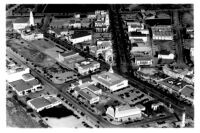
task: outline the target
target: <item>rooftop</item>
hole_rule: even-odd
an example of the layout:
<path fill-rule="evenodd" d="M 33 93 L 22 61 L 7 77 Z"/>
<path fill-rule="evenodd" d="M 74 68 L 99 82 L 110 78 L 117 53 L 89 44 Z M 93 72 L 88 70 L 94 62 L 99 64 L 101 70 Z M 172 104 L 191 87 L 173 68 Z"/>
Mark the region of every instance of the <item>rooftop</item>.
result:
<path fill-rule="evenodd" d="M 28 80 L 36 77 L 34 77 L 34 76 L 29 73 L 26 73 L 22 75 L 23 79 Z"/>
<path fill-rule="evenodd" d="M 121 82 L 125 80 L 128 80 L 119 75 L 115 73 L 112 73 L 105 71 L 101 73 L 100 74 L 92 75 L 92 78 L 94 78 L 98 80 L 100 82 L 108 86 L 112 86 Z"/>
<path fill-rule="evenodd" d="M 68 51 L 60 54 L 64 57 L 65 57 L 73 55 L 77 55 L 79 54 L 73 51 Z"/>
<path fill-rule="evenodd" d="M 88 31 L 74 31 L 74 34 L 71 35 L 72 40 L 73 39 L 86 36 L 89 35 L 90 35 L 92 34 Z"/>
<path fill-rule="evenodd" d="M 21 80 L 17 80 L 9 83 L 11 86 L 15 88 L 18 92 L 30 89 L 32 88 L 32 86 L 24 81 L 25 80 L 19 79 Z"/>
<path fill-rule="evenodd" d="M 90 85 L 87 87 L 89 90 L 96 91 L 100 90 L 100 88 L 98 88 L 94 85 Z"/>
<path fill-rule="evenodd" d="M 96 95 L 92 92 L 86 89 L 83 89 L 79 91 L 79 94 L 83 97 L 88 100 L 92 100 L 90 99 L 94 98 L 98 96 Z"/>
<path fill-rule="evenodd" d="M 130 34 L 129 32 L 130 36 L 137 36 L 146 37 L 146 34 L 142 34 L 141 32 L 130 32 Z"/>
<path fill-rule="evenodd" d="M 51 96 L 46 97 L 48 96 L 40 96 L 42 97 L 38 97 L 30 100 L 30 102 L 34 107 L 38 109 L 49 105 L 52 104 L 56 103 L 58 101 L 55 97 Z"/>
<path fill-rule="evenodd" d="M 164 55 L 169 55 L 170 53 L 171 52 L 166 50 L 162 50 L 158 53 Z"/>
<path fill-rule="evenodd" d="M 19 17 L 21 18 L 17 18 L 14 22 L 15 23 L 28 23 L 29 22 L 29 18 L 27 17 Z"/>
<path fill-rule="evenodd" d="M 152 58 L 148 56 L 144 56 L 142 57 L 135 57 L 135 60 L 144 60 L 149 61 L 147 60 L 152 60 Z"/>
<path fill-rule="evenodd" d="M 37 79 L 33 79 L 33 80 L 27 82 L 29 85 L 34 86 L 41 84 L 40 83 Z"/>
<path fill-rule="evenodd" d="M 193 95 L 194 91 L 194 87 L 192 86 L 186 85 L 188 86 L 186 86 L 181 90 L 181 94 L 187 97 L 194 98 L 194 93 Z"/>
<path fill-rule="evenodd" d="M 179 79 L 175 79 L 170 77 L 168 78 L 167 78 L 160 82 L 160 83 L 169 87 L 176 91 L 181 91 L 183 88 L 184 87 L 187 85 L 190 85 L 184 81 L 183 81 Z"/>
<path fill-rule="evenodd" d="M 101 64 L 100 63 L 94 60 L 85 59 L 85 60 L 77 62 L 78 65 L 79 63 L 80 67 L 82 67 L 84 69 L 92 67 L 97 64 Z"/>

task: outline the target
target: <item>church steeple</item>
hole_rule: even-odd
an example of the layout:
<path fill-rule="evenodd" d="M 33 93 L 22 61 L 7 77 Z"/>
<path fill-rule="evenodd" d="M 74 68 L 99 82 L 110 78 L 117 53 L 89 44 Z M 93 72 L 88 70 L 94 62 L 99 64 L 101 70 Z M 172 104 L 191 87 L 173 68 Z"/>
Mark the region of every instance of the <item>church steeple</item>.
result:
<path fill-rule="evenodd" d="M 30 11 L 29 24 L 30 26 L 34 26 L 34 19 L 32 11 Z"/>
<path fill-rule="evenodd" d="M 109 71 L 110 73 L 114 73 L 113 69 L 112 68 L 112 63 L 110 63 L 110 67 Z"/>

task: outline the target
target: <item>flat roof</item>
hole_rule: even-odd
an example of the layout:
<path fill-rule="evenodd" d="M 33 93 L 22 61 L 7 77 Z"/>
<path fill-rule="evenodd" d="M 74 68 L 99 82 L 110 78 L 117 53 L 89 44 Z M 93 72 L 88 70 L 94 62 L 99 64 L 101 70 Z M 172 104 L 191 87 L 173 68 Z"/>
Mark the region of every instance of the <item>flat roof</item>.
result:
<path fill-rule="evenodd" d="M 185 86 L 181 91 L 181 94 L 187 97 L 194 98 L 194 87 L 189 85 Z"/>
<path fill-rule="evenodd" d="M 78 92 L 82 89 L 81 88 L 77 86 L 73 89 Z"/>
<path fill-rule="evenodd" d="M 55 97 L 51 96 L 46 97 L 48 96 L 40 96 L 42 97 L 38 97 L 30 100 L 30 102 L 34 107 L 38 109 L 49 105 L 52 104 L 53 104 L 58 101 Z"/>
<path fill-rule="evenodd" d="M 90 99 L 94 98 L 98 96 L 96 95 L 92 92 L 86 89 L 83 89 L 79 91 L 79 94 L 83 97 L 88 100 L 92 100 Z"/>
<path fill-rule="evenodd" d="M 80 66 L 81 67 L 84 69 L 92 67 L 97 64 L 101 64 L 100 63 L 94 60 L 85 59 L 85 60 L 77 62 Z"/>
<path fill-rule="evenodd" d="M 159 83 L 163 83 L 162 84 L 167 86 L 171 88 L 176 91 L 181 91 L 179 90 L 183 89 L 184 86 L 189 85 L 189 84 L 184 81 L 183 81 L 179 79 L 175 79 L 171 77 L 168 78 L 163 80 Z"/>
<path fill-rule="evenodd" d="M 15 88 L 18 92 L 30 89 L 32 88 L 32 86 L 23 80 L 21 79 L 19 80 L 17 80 L 9 83 L 11 86 Z"/>
<path fill-rule="evenodd" d="M 134 106 L 135 107 L 132 107 L 128 105 L 122 105 L 115 107 L 118 108 L 118 111 L 124 111 L 133 109 L 137 109 L 140 110 L 140 109 Z"/>
<path fill-rule="evenodd" d="M 152 58 L 148 56 L 146 57 L 135 57 L 135 60 L 152 60 Z"/>
<path fill-rule="evenodd" d="M 27 82 L 29 85 L 34 86 L 41 84 L 40 83 L 37 79 L 33 79 L 33 80 Z"/>
<path fill-rule="evenodd" d="M 14 22 L 15 23 L 28 23 L 29 22 L 29 18 L 27 17 L 19 17 L 21 18 L 17 18 Z"/>
<path fill-rule="evenodd" d="M 68 51 L 60 54 L 65 57 L 78 54 L 77 52 L 72 51 Z"/>
<path fill-rule="evenodd" d="M 91 35 L 91 33 L 87 31 L 74 31 L 74 34 L 71 35 L 72 40 L 73 39 L 86 36 L 89 35 Z"/>
<path fill-rule="evenodd" d="M 87 87 L 89 90 L 96 91 L 100 90 L 100 88 L 97 88 L 97 87 L 93 85 L 90 85 Z"/>
<path fill-rule="evenodd" d="M 144 34 L 140 33 L 142 32 L 131 32 L 129 33 L 131 37 L 132 35 L 134 37 L 135 36 L 146 37 L 148 35 Z"/>
<path fill-rule="evenodd" d="M 112 86 L 121 82 L 125 80 L 128 80 L 119 75 L 115 73 L 111 73 L 106 71 L 103 72 L 99 74 L 94 75 L 90 76 L 96 79 L 100 82 L 108 86 Z"/>
<path fill-rule="evenodd" d="M 23 79 L 28 80 L 36 77 L 34 77 L 34 76 L 29 73 L 26 73 L 22 75 Z"/>

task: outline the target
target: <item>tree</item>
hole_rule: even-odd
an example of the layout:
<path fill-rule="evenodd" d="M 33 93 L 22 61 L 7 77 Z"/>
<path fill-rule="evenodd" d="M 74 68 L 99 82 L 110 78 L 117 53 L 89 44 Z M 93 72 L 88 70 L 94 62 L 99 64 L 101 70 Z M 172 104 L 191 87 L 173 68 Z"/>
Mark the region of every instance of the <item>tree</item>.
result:
<path fill-rule="evenodd" d="M 86 51 L 89 55 L 90 52 L 90 50 L 89 46 L 86 46 Z"/>

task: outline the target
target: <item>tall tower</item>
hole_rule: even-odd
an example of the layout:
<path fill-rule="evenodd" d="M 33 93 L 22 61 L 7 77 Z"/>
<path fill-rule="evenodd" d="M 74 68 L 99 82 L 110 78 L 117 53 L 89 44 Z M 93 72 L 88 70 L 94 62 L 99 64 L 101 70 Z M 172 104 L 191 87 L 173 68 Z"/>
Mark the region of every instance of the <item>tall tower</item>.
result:
<path fill-rule="evenodd" d="M 182 117 L 181 128 L 184 128 L 185 126 L 185 112 L 183 112 Z"/>
<path fill-rule="evenodd" d="M 114 73 L 113 69 L 112 68 L 112 63 L 110 63 L 110 67 L 109 71 L 110 73 Z"/>
<path fill-rule="evenodd" d="M 30 11 L 29 24 L 30 26 L 34 26 L 34 19 L 32 11 Z"/>

